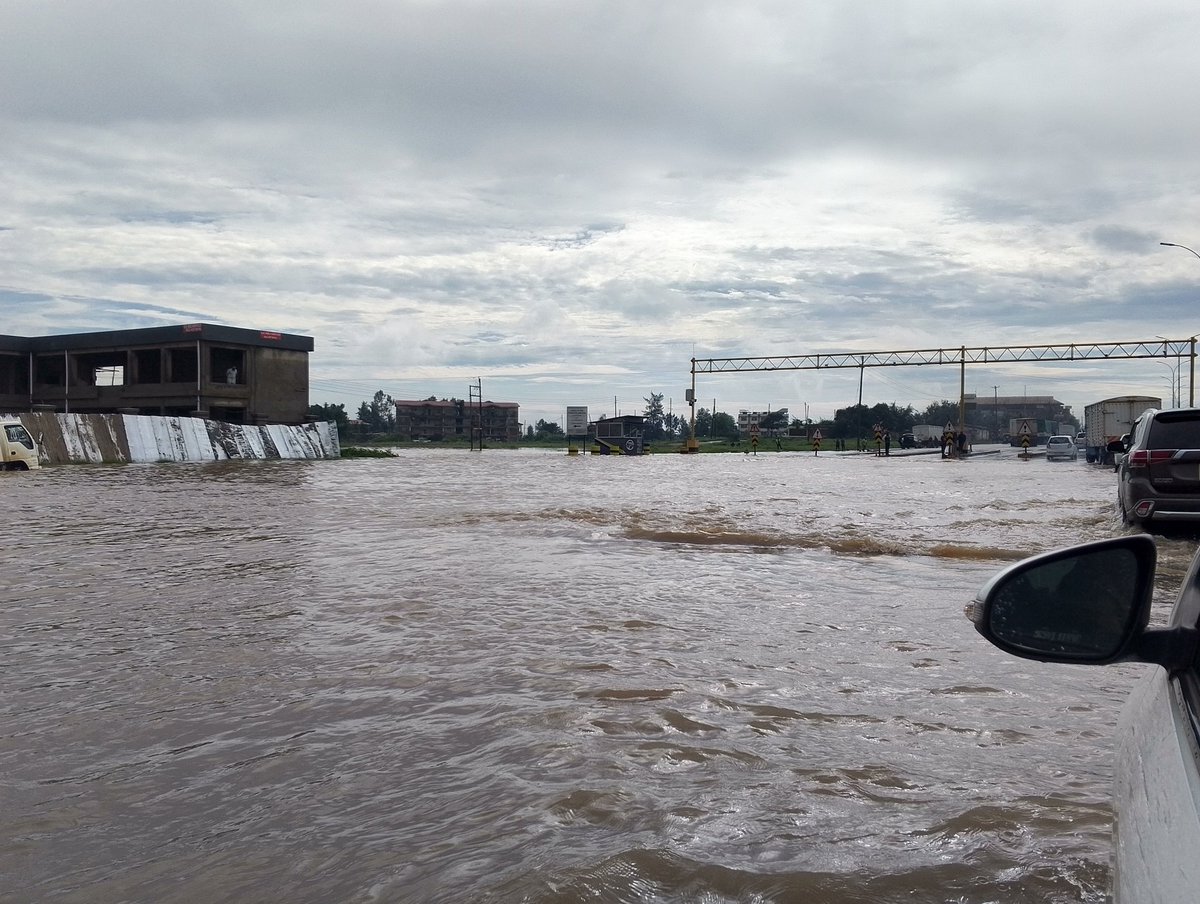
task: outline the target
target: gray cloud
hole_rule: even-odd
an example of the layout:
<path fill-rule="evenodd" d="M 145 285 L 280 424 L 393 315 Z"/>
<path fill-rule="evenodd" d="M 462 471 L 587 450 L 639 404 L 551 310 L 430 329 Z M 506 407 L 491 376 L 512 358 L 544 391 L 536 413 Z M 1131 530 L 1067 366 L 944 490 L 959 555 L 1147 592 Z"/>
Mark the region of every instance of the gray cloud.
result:
<path fill-rule="evenodd" d="M 1159 241 L 1196 245 L 1198 121 L 1187 115 L 1199 71 L 1200 10 L 1163 4 L 909 1 L 852 6 L 811 2 L 479 2 L 436 0 L 316 2 L 284 7 L 241 0 L 91 3 L 12 0 L 0 9 L 0 296 L 9 333 L 59 332 L 205 320 L 314 334 L 314 400 L 357 402 L 381 386 L 396 395 L 463 394 L 467 372 L 483 373 L 537 418 L 575 402 L 611 406 L 613 393 L 641 397 L 687 382 L 689 357 L 1127 338 L 1196 331 L 1193 297 L 1200 261 Z M 842 374 L 723 379 L 730 409 L 803 393 L 819 415 L 847 402 Z M 942 397 L 956 393 L 956 376 L 924 373 L 907 384 Z M 1071 393 L 1082 408 L 1089 384 L 1054 376 Z"/>

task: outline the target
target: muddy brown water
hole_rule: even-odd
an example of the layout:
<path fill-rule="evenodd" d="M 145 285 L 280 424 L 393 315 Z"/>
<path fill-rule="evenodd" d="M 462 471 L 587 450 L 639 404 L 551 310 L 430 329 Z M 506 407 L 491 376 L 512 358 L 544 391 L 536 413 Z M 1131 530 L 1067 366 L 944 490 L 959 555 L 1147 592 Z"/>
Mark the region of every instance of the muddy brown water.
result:
<path fill-rule="evenodd" d="M 961 614 L 983 581 L 1010 561 L 1049 548 L 1116 535 L 1112 471 L 1071 462 L 1020 461 L 1010 451 L 969 460 L 801 454 L 581 457 L 549 452 L 428 450 L 383 460 L 62 467 L 2 476 L 5 603 L 0 608 L 0 900 L 60 902 L 1101 902 L 1107 892 L 1113 740 L 1119 709 L 1141 666 L 1092 669 L 1021 662 L 987 647 Z M 1162 544 L 1159 609 L 1167 605 L 1196 544 L 1177 539 Z"/>

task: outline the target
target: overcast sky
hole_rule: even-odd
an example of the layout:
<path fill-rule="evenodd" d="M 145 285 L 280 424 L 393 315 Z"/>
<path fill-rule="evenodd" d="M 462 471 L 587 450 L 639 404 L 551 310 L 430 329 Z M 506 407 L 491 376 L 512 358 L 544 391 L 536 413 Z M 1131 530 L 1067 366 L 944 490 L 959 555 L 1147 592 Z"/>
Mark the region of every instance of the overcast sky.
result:
<path fill-rule="evenodd" d="M 520 402 L 523 420 L 562 420 L 565 405 L 588 405 L 591 413 L 640 413 L 652 391 L 682 414 L 692 358 L 1191 337 L 1200 329 L 1200 259 L 1162 240 L 1200 248 L 1200 7 L 1176 2 L 807 2 L 768 2 L 313 0 L 2 0 L 0 29 L 0 334 L 33 335 L 204 322 L 313 335 L 311 401 L 357 405 L 380 388 L 397 398 L 464 397 L 477 378 L 487 399 Z M 1074 406 L 1133 391 L 1170 397 L 1171 361 L 967 368 L 968 393 L 1053 395 Z M 785 407 L 820 418 L 858 400 L 857 370 L 700 375 L 698 405 L 728 411 Z M 920 406 L 958 394 L 957 366 L 866 370 L 862 400 Z"/>

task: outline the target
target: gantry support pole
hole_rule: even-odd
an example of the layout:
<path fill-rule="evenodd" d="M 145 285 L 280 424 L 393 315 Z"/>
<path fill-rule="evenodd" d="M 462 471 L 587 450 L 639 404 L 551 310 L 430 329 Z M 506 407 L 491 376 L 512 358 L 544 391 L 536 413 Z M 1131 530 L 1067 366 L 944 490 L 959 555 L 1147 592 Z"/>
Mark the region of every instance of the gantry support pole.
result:
<path fill-rule="evenodd" d="M 696 435 L 696 360 L 693 356 L 691 360 L 691 385 L 688 395 L 688 401 L 691 409 L 690 418 L 690 434 L 686 444 L 686 453 L 696 453 L 699 449 L 699 444 Z M 715 411 L 710 415 L 715 418 Z"/>
<path fill-rule="evenodd" d="M 1197 337 L 1193 335 L 1190 339 L 1190 363 L 1189 396 L 1189 407 L 1195 407 L 1195 384 L 1196 358 L 1197 354 L 1196 349 Z"/>
<path fill-rule="evenodd" d="M 959 409 L 958 434 L 965 434 L 965 378 L 966 356 L 966 351 L 965 346 L 960 349 L 960 392 Z"/>

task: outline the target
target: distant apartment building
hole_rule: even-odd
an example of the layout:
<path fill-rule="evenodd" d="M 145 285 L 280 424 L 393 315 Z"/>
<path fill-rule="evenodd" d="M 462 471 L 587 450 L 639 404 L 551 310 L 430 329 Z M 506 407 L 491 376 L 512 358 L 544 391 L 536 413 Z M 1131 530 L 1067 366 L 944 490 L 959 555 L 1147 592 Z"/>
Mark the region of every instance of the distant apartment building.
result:
<path fill-rule="evenodd" d="M 423 439 L 437 441 L 459 438 L 465 440 L 473 438 L 494 442 L 516 442 L 520 440 L 519 405 L 514 402 L 470 401 L 458 399 L 431 399 L 421 400 L 395 400 L 396 414 L 396 432 L 400 439 L 411 440 Z M 478 428 L 479 432 L 472 434 L 472 428 Z"/>
<path fill-rule="evenodd" d="M 1065 405 L 1052 396 L 1031 395 L 1005 396 L 967 393 L 964 397 L 965 406 L 969 415 L 980 421 L 989 422 L 999 436 L 1007 431 L 1007 426 L 1010 419 L 1023 418 L 1067 424 L 1073 424 L 1077 421 L 1070 407 Z"/>
<path fill-rule="evenodd" d="M 752 427 L 758 427 L 760 422 L 770 416 L 780 417 L 780 425 L 772 430 L 763 430 L 762 435 L 781 436 L 787 435 L 789 422 L 788 413 L 788 408 L 781 408 L 774 411 L 767 411 L 763 412 L 743 410 L 739 411 L 737 422 L 739 433 L 744 435 L 751 432 Z"/>
<path fill-rule="evenodd" d="M 314 348 L 312 337 L 200 323 L 173 326 L 33 337 L 0 336 L 0 411 L 15 412 L 42 410 L 69 413 L 118 413 L 200 417 L 245 424 L 298 424 L 306 421 L 309 402 L 309 355 Z"/>

